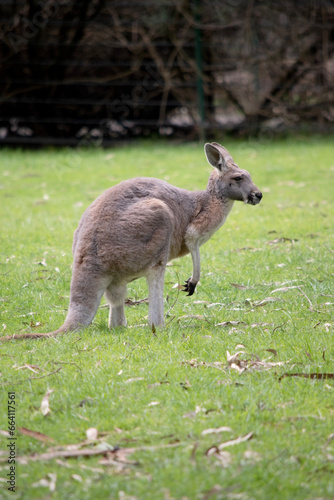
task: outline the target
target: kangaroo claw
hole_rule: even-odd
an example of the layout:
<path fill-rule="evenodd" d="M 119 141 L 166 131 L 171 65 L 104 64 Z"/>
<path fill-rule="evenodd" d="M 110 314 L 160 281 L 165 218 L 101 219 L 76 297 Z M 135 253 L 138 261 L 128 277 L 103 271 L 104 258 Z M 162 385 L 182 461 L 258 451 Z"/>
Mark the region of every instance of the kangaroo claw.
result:
<path fill-rule="evenodd" d="M 193 295 L 196 287 L 196 284 L 191 283 L 190 278 L 189 279 L 185 281 L 185 285 L 182 285 L 185 287 L 181 290 L 184 292 L 188 292 L 187 296 L 189 296 Z"/>

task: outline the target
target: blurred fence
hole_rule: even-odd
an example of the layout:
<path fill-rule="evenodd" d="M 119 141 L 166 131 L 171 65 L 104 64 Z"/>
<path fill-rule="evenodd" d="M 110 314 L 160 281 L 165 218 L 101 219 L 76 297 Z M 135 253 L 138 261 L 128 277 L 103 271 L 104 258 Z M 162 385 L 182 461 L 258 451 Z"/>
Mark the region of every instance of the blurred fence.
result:
<path fill-rule="evenodd" d="M 76 1 L 58 0 L 0 0 L 1 15 L 0 20 L 0 144 L 108 144 L 126 138 L 152 135 L 197 138 L 212 134 L 218 130 L 242 133 L 257 133 L 262 130 L 294 129 L 306 126 L 326 131 L 334 125 L 334 1 L 297 0 L 269 2 L 257 0 L 162 0 L 156 1 L 134 0 L 80 0 Z"/>

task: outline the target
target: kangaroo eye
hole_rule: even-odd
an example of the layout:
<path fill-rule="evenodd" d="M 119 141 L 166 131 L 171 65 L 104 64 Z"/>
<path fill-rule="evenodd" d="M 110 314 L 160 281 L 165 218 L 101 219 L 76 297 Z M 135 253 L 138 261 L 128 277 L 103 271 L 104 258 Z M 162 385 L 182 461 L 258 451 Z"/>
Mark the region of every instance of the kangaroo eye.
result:
<path fill-rule="evenodd" d="M 237 181 L 241 181 L 242 179 L 242 177 L 240 176 L 236 177 L 234 177 L 234 180 Z"/>

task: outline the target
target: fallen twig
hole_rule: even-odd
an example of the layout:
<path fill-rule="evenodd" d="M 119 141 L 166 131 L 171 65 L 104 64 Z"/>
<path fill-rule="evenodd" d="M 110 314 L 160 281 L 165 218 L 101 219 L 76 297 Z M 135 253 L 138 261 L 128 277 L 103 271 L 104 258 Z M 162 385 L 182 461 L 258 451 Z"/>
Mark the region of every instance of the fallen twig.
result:
<path fill-rule="evenodd" d="M 36 377 L 32 377 L 22 380 L 14 382 L 10 382 L 2 384 L 0 385 L 2 386 L 15 385 L 19 385 L 26 382 L 31 380 L 35 380 L 47 377 L 52 375 L 58 372 L 62 369 L 62 366 L 56 370 L 47 374 Z"/>
<path fill-rule="evenodd" d="M 300 291 L 305 297 L 308 301 L 310 305 L 310 308 L 311 312 L 314 312 L 314 308 L 313 305 L 311 301 L 305 293 L 301 288 L 302 287 L 298 286 L 297 287 Z"/>
<path fill-rule="evenodd" d="M 45 442 L 54 442 L 55 440 L 51 437 L 37 431 L 35 431 L 28 429 L 24 427 L 18 427 L 18 431 L 22 434 L 32 437 L 40 441 Z"/>
<path fill-rule="evenodd" d="M 122 451 L 128 455 L 132 454 L 138 451 L 154 451 L 159 449 L 168 448 L 172 448 L 180 446 L 182 443 L 176 443 L 162 445 L 144 446 L 134 448 L 115 448 L 114 450 L 107 447 L 105 448 L 82 449 L 74 450 L 65 450 L 49 452 L 40 454 L 36 454 L 17 457 L 17 461 L 23 463 L 29 461 L 40 461 L 50 460 L 58 458 L 73 458 L 93 456 L 100 455 L 115 455 L 121 451 Z M 8 456 L 3 458 L 0 458 L 0 462 L 5 462 L 8 460 Z"/>
<path fill-rule="evenodd" d="M 288 377 L 300 377 L 310 379 L 315 379 L 319 380 L 328 379 L 334 379 L 334 373 L 285 373 L 279 377 L 278 381 L 280 382 L 283 378 Z"/>

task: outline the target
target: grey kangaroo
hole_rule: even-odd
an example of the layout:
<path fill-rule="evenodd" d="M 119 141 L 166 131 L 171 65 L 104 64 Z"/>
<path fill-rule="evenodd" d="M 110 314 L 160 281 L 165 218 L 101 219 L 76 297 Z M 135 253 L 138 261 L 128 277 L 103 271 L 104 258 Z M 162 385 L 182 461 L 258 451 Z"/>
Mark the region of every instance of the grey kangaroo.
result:
<path fill-rule="evenodd" d="M 150 325 L 164 327 L 164 275 L 168 261 L 191 253 L 193 265 L 192 276 L 185 282 L 184 291 L 192 295 L 200 278 L 200 248 L 225 222 L 236 200 L 255 205 L 261 201 L 262 194 L 252 181 L 249 173 L 236 165 L 227 150 L 216 142 L 204 144 L 206 157 L 213 170 L 209 178 L 206 190 L 193 192 L 173 186 L 164 181 L 152 178 L 137 178 L 126 180 L 107 190 L 92 203 L 84 213 L 74 234 L 73 247 L 73 267 L 68 314 L 63 325 L 58 330 L 48 333 L 9 335 L 1 340 L 21 339 L 53 336 L 89 326 L 94 318 L 104 293 L 110 306 L 109 327 L 127 326 L 124 307 L 128 283 L 140 277 L 146 277 L 149 291 L 149 308 L 148 321 Z"/>

